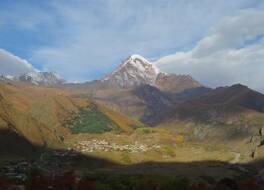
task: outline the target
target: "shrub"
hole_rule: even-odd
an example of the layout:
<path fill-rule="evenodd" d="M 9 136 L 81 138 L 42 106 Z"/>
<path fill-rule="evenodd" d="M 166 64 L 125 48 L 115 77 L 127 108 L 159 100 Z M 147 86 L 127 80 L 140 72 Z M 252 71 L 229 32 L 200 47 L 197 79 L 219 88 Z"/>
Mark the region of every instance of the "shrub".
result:
<path fill-rule="evenodd" d="M 167 187 L 163 189 L 166 190 L 164 189 L 169 190 L 173 190 L 177 189 L 182 190 L 189 190 L 190 188 L 190 184 L 189 180 L 185 178 L 181 179 L 176 178 L 172 178 L 172 180 L 170 180 Z"/>
<path fill-rule="evenodd" d="M 95 182 L 87 180 L 81 180 L 78 184 L 76 190 L 95 190 L 99 188 L 96 188 L 96 186 Z"/>
<path fill-rule="evenodd" d="M 176 156 L 175 155 L 175 148 L 171 146 L 167 145 L 165 146 L 163 146 L 161 150 L 163 153 L 172 157 Z"/>
<path fill-rule="evenodd" d="M 150 128 L 143 127 L 145 128 L 140 128 L 136 129 L 136 133 L 143 135 L 144 134 L 154 133 L 155 132 L 154 129 Z"/>
<path fill-rule="evenodd" d="M 192 184 L 190 189 L 193 190 L 209 190 L 209 187 L 207 183 L 203 182 L 199 182 Z"/>
<path fill-rule="evenodd" d="M 27 190 L 34 190 L 38 189 L 39 190 L 48 190 L 49 187 L 52 186 L 52 180 L 47 176 L 42 175 L 40 171 L 36 170 L 32 170 L 29 175 L 26 183 L 25 188 Z"/>
<path fill-rule="evenodd" d="M 214 178 L 210 176 L 200 176 L 200 178 L 204 180 L 210 184 L 215 184 L 216 182 Z"/>
<path fill-rule="evenodd" d="M 175 139 L 176 141 L 176 143 L 183 143 L 184 141 L 184 137 L 181 135 L 176 135 Z"/>
<path fill-rule="evenodd" d="M 139 128 L 143 128 L 143 126 L 136 125 L 134 124 L 130 124 L 129 127 L 135 130 Z"/>
<path fill-rule="evenodd" d="M 133 162 L 132 161 L 130 157 L 130 154 L 127 152 L 122 152 L 121 158 L 122 162 L 127 163 L 125 164 L 129 164 Z"/>
<path fill-rule="evenodd" d="M 72 190 L 74 188 L 75 184 L 76 178 L 73 172 L 67 172 L 65 173 L 61 176 L 55 176 L 55 178 L 53 182 L 53 185 L 52 185 L 54 189 L 63 190 Z"/>
<path fill-rule="evenodd" d="M 1 176 L 0 177 L 0 189 L 3 190 L 8 189 L 11 185 L 10 181 L 6 178 Z"/>
<path fill-rule="evenodd" d="M 91 175 L 93 174 L 86 176 L 82 179 L 81 180 L 79 184 L 84 184 L 86 183 L 88 185 L 86 189 L 95 190 L 93 189 L 100 190 L 173 190 L 177 189 L 182 190 L 188 190 L 190 187 L 189 182 L 187 179 L 183 179 L 175 177 L 167 176 L 162 176 L 140 175 L 120 175 L 112 174 L 108 175 L 104 174 L 98 175 Z M 80 190 L 82 189 L 78 189 L 76 190 Z"/>

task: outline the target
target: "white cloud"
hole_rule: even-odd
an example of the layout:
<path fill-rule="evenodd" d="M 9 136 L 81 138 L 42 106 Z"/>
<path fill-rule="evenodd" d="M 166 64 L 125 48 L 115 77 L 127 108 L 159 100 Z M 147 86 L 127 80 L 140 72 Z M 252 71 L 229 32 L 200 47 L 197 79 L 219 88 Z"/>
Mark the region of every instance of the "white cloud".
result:
<path fill-rule="evenodd" d="M 184 61 L 186 56 L 196 60 L 200 56 L 205 56 L 211 52 L 238 48 L 243 45 L 245 37 L 247 43 L 252 41 L 254 35 L 263 29 L 260 20 L 262 14 L 256 15 L 257 19 L 250 17 L 251 13 L 244 13 L 243 17 L 235 15 L 236 11 L 254 7 L 260 9 L 264 9 L 264 2 L 257 0 L 234 0 L 230 1 L 216 0 L 202 0 L 198 1 L 188 0 L 147 0 L 143 1 L 125 0 L 70 0 L 66 2 L 59 0 L 55 1 L 28 2 L 24 1 L 13 3 L 0 3 L 0 27 L 1 35 L 0 40 L 1 48 L 7 49 L 11 47 L 23 57 L 28 57 L 31 63 L 39 68 L 56 72 L 68 80 L 89 80 L 97 78 L 110 71 L 129 55 L 135 53 L 148 57 L 160 57 L 176 51 L 184 51 L 194 46 L 197 41 L 207 34 L 209 38 L 203 38 L 193 51 L 179 53 Z M 244 20 L 250 30 L 250 35 L 245 31 L 240 30 Z M 229 16 L 224 20 L 208 34 L 208 30 L 225 16 Z M 238 39 L 236 33 L 240 33 Z"/>
<path fill-rule="evenodd" d="M 30 31 L 34 31 L 44 27 L 55 25 L 55 20 L 53 15 L 41 8 L 41 6 L 37 6 L 32 3 L 32 4 L 25 2 L 15 2 L 17 3 L 12 3 L 12 6 L 3 7 L 5 6 L 0 7 L 0 24 L 3 24 L 7 26 L 5 27 L 11 27 L 12 29 L 30 32 Z"/>
<path fill-rule="evenodd" d="M 191 75 L 204 84 L 214 87 L 218 86 L 229 85 L 236 83 L 242 83 L 247 85 L 254 89 L 261 90 L 264 88 L 264 39 L 264 12 L 252 9 L 241 11 L 236 15 L 224 18 L 218 25 L 211 29 L 210 33 L 198 42 L 192 50 L 185 52 L 180 52 L 167 56 L 163 57 L 155 62 L 158 67 L 165 71 L 177 73 L 182 73 Z"/>
<path fill-rule="evenodd" d="M 3 49 L 0 49 L 0 75 L 12 75 L 14 76 L 19 75 L 30 72 L 36 71 L 30 63 L 25 60 L 18 57 L 7 51 Z"/>
<path fill-rule="evenodd" d="M 111 0 L 110 1 L 94 0 L 88 1 L 77 0 L 66 3 L 61 3 L 61 1 L 53 1 L 52 5 L 52 10 L 56 10 L 56 19 L 60 19 L 61 29 L 56 30 L 56 39 L 52 45 L 35 49 L 31 58 L 34 63 L 42 63 L 43 67 L 49 70 L 54 70 L 69 80 L 73 80 L 94 79 L 111 70 L 119 64 L 124 59 L 131 54 L 137 53 L 147 57 L 155 57 L 158 55 L 165 55 L 173 50 L 177 49 L 184 48 L 203 36 L 207 31 L 209 27 L 225 15 L 232 15 L 234 11 L 240 8 L 244 1 L 239 0 L 229 1 L 224 3 L 220 0 L 213 1 L 209 0 L 194 1 L 186 0 L 173 1 L 169 0 L 135 1 Z M 52 27 L 48 30 L 52 31 Z"/>

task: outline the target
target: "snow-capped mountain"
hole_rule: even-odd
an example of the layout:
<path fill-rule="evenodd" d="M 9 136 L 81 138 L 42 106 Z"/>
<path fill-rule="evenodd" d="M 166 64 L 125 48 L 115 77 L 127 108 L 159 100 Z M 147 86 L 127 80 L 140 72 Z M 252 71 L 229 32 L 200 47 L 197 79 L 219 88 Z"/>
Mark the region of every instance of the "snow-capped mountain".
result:
<path fill-rule="evenodd" d="M 51 72 L 31 72 L 26 74 L 25 74 L 18 77 L 19 81 L 30 82 L 37 85 L 50 85 L 61 84 L 65 82 L 58 74 Z"/>
<path fill-rule="evenodd" d="M 190 76 L 186 75 L 182 75 L 170 74 L 163 72 L 159 71 L 159 69 L 154 65 L 142 56 L 138 55 L 132 55 L 127 59 L 115 70 L 109 74 L 100 81 L 104 83 L 106 82 L 109 84 L 116 85 L 122 88 L 131 88 L 136 87 L 142 85 L 150 85 L 166 91 L 171 91 L 175 92 L 177 91 L 181 91 L 188 88 L 200 87 L 201 85 Z"/>
<path fill-rule="evenodd" d="M 113 84 L 117 84 L 119 86 L 123 88 L 127 88 L 137 86 L 143 84 L 155 84 L 156 79 L 159 73 L 159 71 L 156 67 L 143 57 L 139 55 L 131 55 L 128 59 L 124 61 L 124 63 L 120 65 L 117 69 L 102 79 L 101 81 L 107 81 Z"/>
<path fill-rule="evenodd" d="M 37 85 L 52 85 L 61 84 L 65 82 L 65 80 L 61 78 L 58 74 L 51 72 L 29 72 L 31 73 L 27 73 L 20 76 L 2 75 L 0 76 L 0 80 L 9 81 L 17 81 L 28 82 Z"/>

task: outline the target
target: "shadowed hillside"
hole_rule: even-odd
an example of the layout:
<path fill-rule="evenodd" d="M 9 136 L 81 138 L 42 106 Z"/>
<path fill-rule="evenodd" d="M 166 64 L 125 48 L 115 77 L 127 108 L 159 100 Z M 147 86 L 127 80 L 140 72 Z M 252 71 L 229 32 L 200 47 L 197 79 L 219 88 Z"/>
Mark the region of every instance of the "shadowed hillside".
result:
<path fill-rule="evenodd" d="M 214 89 L 202 94 L 188 99 L 175 104 L 173 108 L 169 108 L 167 111 L 168 114 L 163 117 L 159 122 L 160 123 L 168 121 L 170 122 L 177 121 L 196 121 L 211 124 L 219 124 L 239 126 L 255 127 L 259 127 L 263 126 L 264 122 L 264 114 L 263 110 L 264 106 L 264 95 L 258 92 L 252 90 L 245 86 L 241 85 L 234 85 L 230 87 L 222 87 Z"/>
<path fill-rule="evenodd" d="M 39 150 L 40 149 L 33 145 L 26 139 L 10 129 L 0 129 L 0 155 L 1 153 L 0 159 L 6 158 L 10 158 L 10 157 L 15 158 L 24 157 L 22 156 L 30 157 L 34 157 L 34 155 L 38 153 Z"/>

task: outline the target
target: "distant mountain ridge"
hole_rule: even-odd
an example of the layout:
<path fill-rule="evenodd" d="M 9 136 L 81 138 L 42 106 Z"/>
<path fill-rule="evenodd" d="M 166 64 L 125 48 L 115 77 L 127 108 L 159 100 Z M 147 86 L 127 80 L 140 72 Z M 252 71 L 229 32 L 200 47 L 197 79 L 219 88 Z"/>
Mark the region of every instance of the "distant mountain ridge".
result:
<path fill-rule="evenodd" d="M 65 80 L 57 74 L 52 72 L 34 72 L 36 73 L 31 73 L 25 74 L 19 77 L 19 80 L 22 81 L 26 82 L 30 82 L 34 84 L 41 85 L 50 85 L 61 84 L 65 82 Z"/>
<path fill-rule="evenodd" d="M 264 123 L 264 95 L 251 89 L 246 86 L 239 84 L 234 85 L 225 87 L 220 87 L 209 91 L 198 96 L 195 96 L 190 99 L 180 102 L 174 105 L 172 109 L 168 110 L 168 114 L 162 116 L 163 118 L 159 120 L 166 121 L 175 122 L 183 120 L 191 120 L 208 123 L 216 123 L 226 125 L 230 125 L 244 127 L 262 127 Z"/>
<path fill-rule="evenodd" d="M 57 74 L 53 72 L 29 72 L 31 73 L 26 73 L 22 75 L 18 76 L 2 75 L 0 76 L 0 80 L 10 80 L 26 82 L 31 83 L 37 85 L 55 85 L 62 84 L 66 81 L 64 79 Z"/>

